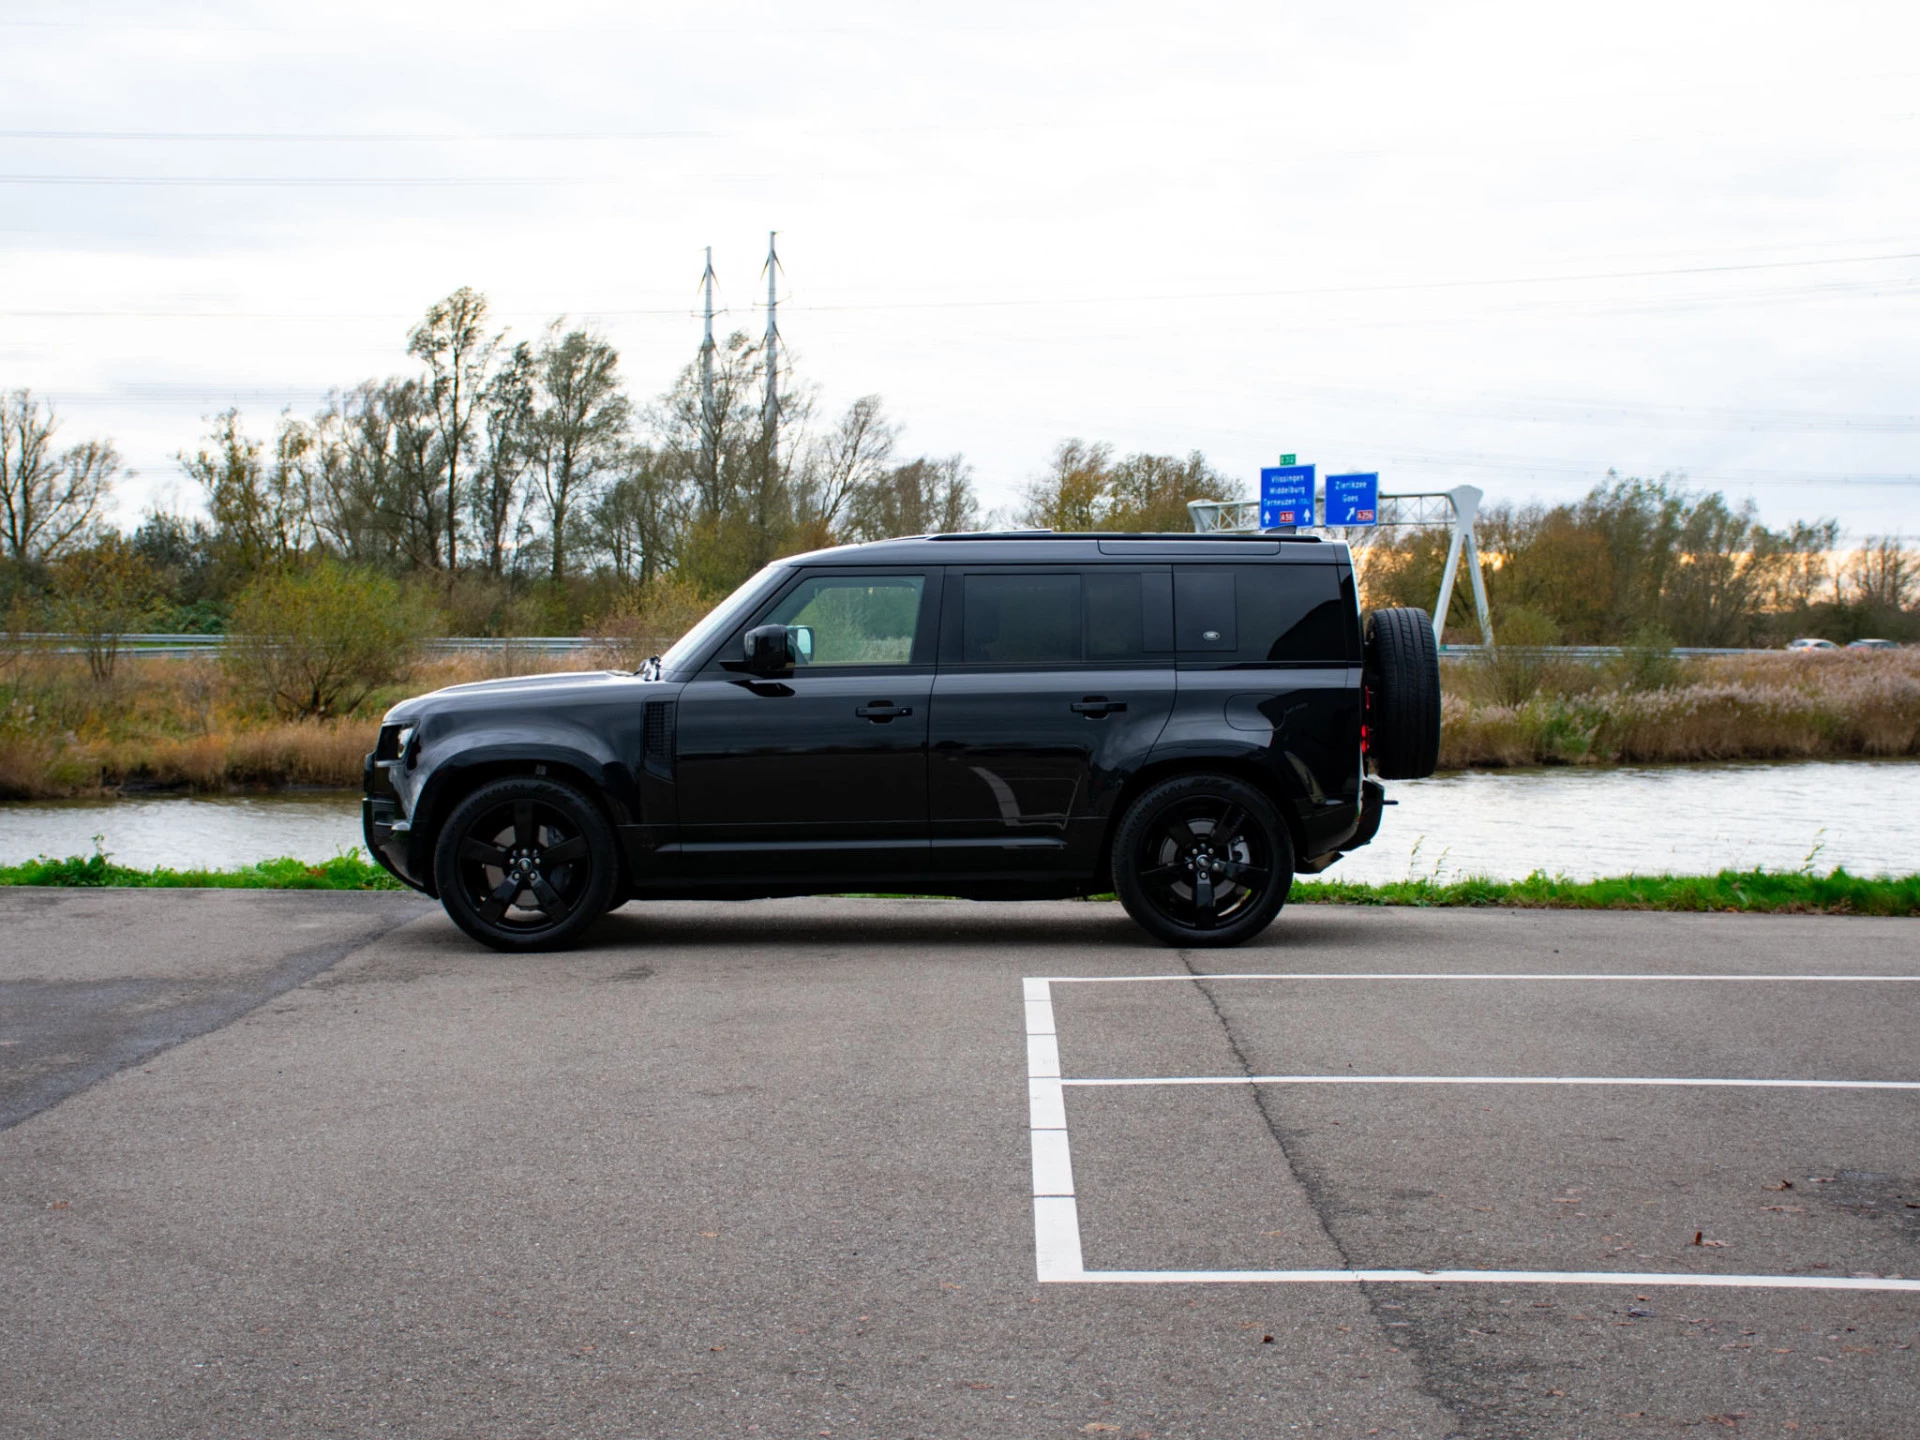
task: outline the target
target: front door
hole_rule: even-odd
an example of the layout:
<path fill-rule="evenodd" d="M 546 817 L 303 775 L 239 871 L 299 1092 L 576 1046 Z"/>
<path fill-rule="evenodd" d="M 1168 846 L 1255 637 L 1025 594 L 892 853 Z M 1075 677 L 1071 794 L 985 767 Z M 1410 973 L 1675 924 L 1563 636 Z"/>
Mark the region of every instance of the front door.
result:
<path fill-rule="evenodd" d="M 805 570 L 743 627 L 787 624 L 796 661 L 789 675 L 768 679 L 726 668 L 743 653 L 740 633 L 723 643 L 719 656 L 682 692 L 675 735 L 683 873 L 716 880 L 776 876 L 797 882 L 920 872 L 925 867 L 928 838 L 926 748 L 938 596 L 938 570 Z"/>

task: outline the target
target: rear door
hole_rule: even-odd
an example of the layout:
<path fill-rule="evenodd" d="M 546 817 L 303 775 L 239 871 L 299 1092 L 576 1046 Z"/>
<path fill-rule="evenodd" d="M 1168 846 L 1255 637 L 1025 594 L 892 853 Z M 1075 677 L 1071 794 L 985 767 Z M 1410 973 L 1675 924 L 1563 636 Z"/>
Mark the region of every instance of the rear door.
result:
<path fill-rule="evenodd" d="M 926 748 L 939 604 L 939 568 L 888 568 L 803 570 L 723 644 L 714 661 L 682 691 L 676 730 L 681 852 L 685 874 L 713 879 L 774 877 L 801 880 L 916 872 L 925 868 L 928 840 Z M 767 680 L 726 668 L 740 654 L 744 630 L 764 623 L 793 626 L 803 657 L 789 676 Z"/>
<path fill-rule="evenodd" d="M 1042 875 L 1090 875 L 1097 866 L 1105 819 L 1124 777 L 1152 747 L 1173 705 L 1170 567 L 1068 564 L 1052 567 L 954 567 L 948 572 L 929 747 L 929 779 L 934 867 L 950 875 L 1016 879 Z"/>

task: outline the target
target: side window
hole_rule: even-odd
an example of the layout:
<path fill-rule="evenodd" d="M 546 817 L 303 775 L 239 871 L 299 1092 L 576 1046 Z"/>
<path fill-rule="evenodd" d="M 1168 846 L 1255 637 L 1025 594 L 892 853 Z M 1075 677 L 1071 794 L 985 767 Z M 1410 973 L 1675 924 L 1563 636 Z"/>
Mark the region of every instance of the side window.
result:
<path fill-rule="evenodd" d="M 1239 649 L 1236 598 L 1236 572 L 1232 567 L 1209 567 L 1175 571 L 1174 582 L 1176 648 L 1180 651 L 1224 656 L 1233 654 Z"/>
<path fill-rule="evenodd" d="M 1344 664 L 1349 660 L 1348 636 L 1353 626 L 1341 588 L 1338 569 L 1330 565 L 1245 566 L 1240 584 L 1240 620 L 1244 659 L 1271 663 Z"/>
<path fill-rule="evenodd" d="M 1092 568 L 1083 573 L 1086 606 L 1085 615 L 1086 655 L 1090 662 L 1142 659 L 1147 649 L 1143 609 L 1142 578 L 1139 573 L 1114 573 Z"/>
<path fill-rule="evenodd" d="M 1018 665 L 1077 664 L 1083 660 L 1081 576 L 1073 574 L 1005 574 L 997 575 L 968 575 L 963 578 L 962 659 L 965 664 Z"/>
<path fill-rule="evenodd" d="M 784 624 L 797 632 L 795 648 L 801 665 L 905 665 L 911 662 L 926 578 L 915 575 L 868 576 L 835 574 L 809 577 L 774 607 L 759 624 Z"/>
<path fill-rule="evenodd" d="M 1176 641 L 1181 653 L 1197 659 L 1216 658 L 1238 664 L 1344 664 L 1357 657 L 1357 633 L 1350 595 L 1334 565 L 1197 566 L 1175 573 Z"/>

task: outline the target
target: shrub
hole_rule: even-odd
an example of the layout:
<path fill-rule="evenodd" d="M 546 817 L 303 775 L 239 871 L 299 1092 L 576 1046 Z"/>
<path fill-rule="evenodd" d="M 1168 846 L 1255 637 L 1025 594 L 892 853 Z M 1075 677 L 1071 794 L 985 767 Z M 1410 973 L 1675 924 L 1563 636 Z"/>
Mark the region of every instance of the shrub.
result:
<path fill-rule="evenodd" d="M 409 672 L 428 626 L 420 610 L 405 599 L 398 584 L 383 575 L 322 560 L 298 569 L 268 573 L 253 582 L 236 597 L 226 664 L 236 693 L 287 718 L 325 717 L 352 712 L 377 688 L 396 682 Z"/>
<path fill-rule="evenodd" d="M 605 614 L 593 623 L 592 632 L 600 642 L 598 660 L 610 668 L 635 669 L 650 656 L 662 653 L 710 610 L 714 602 L 695 583 L 667 573 L 633 587 Z"/>

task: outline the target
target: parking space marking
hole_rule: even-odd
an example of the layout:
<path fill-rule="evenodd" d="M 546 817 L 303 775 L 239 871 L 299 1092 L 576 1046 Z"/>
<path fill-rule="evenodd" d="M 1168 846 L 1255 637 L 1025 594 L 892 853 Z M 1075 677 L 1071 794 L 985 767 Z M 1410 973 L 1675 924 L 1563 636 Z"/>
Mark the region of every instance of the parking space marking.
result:
<path fill-rule="evenodd" d="M 1597 972 L 1432 972 L 1324 972 L 1185 974 L 1111 976 L 1062 976 L 1025 979 L 1026 998 L 1031 1001 L 1037 993 L 1034 987 L 1058 984 L 1104 984 L 1235 981 L 1531 981 L 1551 982 L 1582 981 L 1800 983 L 1920 983 L 1920 974 L 1763 974 L 1757 973 L 1707 974 L 1621 973 Z"/>
<path fill-rule="evenodd" d="M 1535 1076 L 1417 1076 L 1327 1074 L 1318 1075 L 1068 1078 L 1059 1081 L 1065 1087 L 1130 1087 L 1253 1084 L 1290 1085 L 1332 1084 L 1618 1086 L 1775 1088 L 1920 1090 L 1920 1081 L 1675 1077 Z"/>
<path fill-rule="evenodd" d="M 1915 982 L 1920 975 L 1648 975 L 1456 972 L 1325 972 L 1321 973 L 1083 977 L 1026 977 L 1023 981 L 1027 1042 L 1036 1275 L 1040 1283 L 1095 1284 L 1537 1284 L 1891 1291 L 1920 1293 L 1920 1279 L 1872 1276 L 1740 1275 L 1686 1272 L 1608 1272 L 1433 1269 L 1231 1270 L 1086 1270 L 1084 1263 L 1064 1105 L 1064 1089 L 1168 1085 L 1299 1084 L 1603 1085 L 1761 1087 L 1825 1089 L 1917 1090 L 1920 1082 L 1661 1077 L 1584 1077 L 1300 1076 L 1062 1078 L 1052 994 L 1053 984 L 1236 980 L 1601 980 L 1840 983 Z"/>

